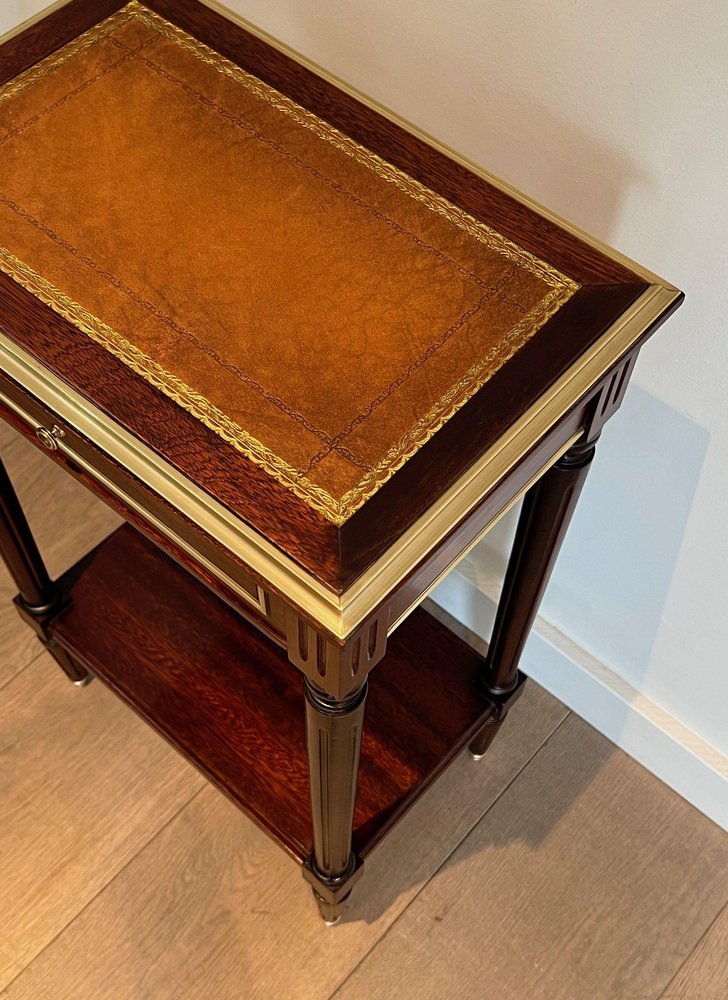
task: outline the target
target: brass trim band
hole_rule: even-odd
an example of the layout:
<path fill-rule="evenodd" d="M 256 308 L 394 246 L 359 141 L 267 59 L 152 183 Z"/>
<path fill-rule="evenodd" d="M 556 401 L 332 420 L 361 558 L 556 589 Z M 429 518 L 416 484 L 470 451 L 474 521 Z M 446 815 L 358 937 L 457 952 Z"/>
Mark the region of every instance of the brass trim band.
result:
<path fill-rule="evenodd" d="M 528 491 L 583 434 L 579 431 L 562 444 L 518 492 L 502 509 L 498 511 L 422 592 L 412 604 L 390 624 L 388 631 L 390 635 L 445 578 L 461 560 L 465 558 L 480 541 L 508 514 L 525 495 Z"/>
<path fill-rule="evenodd" d="M 471 469 L 467 472 L 342 595 L 335 594 L 264 538 L 130 434 L 110 420 L 0 331 L 0 365 L 10 376 L 63 420 L 138 478 L 231 552 L 265 583 L 284 595 L 334 636 L 344 640 L 395 587 L 506 474 L 581 396 L 637 341 L 643 332 L 667 310 L 680 292 L 657 285 L 649 287 L 597 343 L 550 388 Z"/>
<path fill-rule="evenodd" d="M 237 595 L 264 615 L 268 615 L 268 600 L 265 590 L 257 583 L 255 596 L 243 586 L 203 556 L 180 536 L 127 493 L 122 490 L 69 445 L 63 432 L 54 427 L 55 434 L 38 425 L 38 421 L 6 394 L 0 391 L 0 402 L 13 412 L 34 431 L 43 444 L 44 442 L 43 431 L 53 441 L 52 450 L 56 450 L 72 461 L 109 492 L 118 497 L 128 506 L 134 510 L 162 534 Z"/>

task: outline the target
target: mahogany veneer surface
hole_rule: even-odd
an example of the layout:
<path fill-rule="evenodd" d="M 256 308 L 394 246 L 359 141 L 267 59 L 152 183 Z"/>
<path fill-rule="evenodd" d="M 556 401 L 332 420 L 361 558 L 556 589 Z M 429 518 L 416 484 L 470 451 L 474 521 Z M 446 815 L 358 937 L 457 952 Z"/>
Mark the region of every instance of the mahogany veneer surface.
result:
<path fill-rule="evenodd" d="M 68 575 L 74 604 L 52 626 L 57 638 L 187 756 L 298 860 L 306 859 L 313 847 L 301 675 L 292 669 L 286 655 L 130 526 L 123 526 Z M 482 657 L 420 608 L 391 637 L 386 658 L 377 668 L 366 707 L 354 827 L 354 849 L 364 857 L 404 811 L 464 746 L 484 718 L 485 702 L 474 690 Z"/>

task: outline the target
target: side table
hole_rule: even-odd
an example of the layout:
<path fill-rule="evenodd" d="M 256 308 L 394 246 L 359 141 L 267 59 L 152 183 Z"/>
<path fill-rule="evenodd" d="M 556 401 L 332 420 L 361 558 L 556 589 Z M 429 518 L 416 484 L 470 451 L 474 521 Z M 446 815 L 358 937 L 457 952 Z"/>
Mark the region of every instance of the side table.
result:
<path fill-rule="evenodd" d="M 481 758 L 524 685 L 518 661 L 602 430 L 624 397 L 639 348 L 683 298 L 677 289 L 565 223 L 256 31 L 196 0 L 68 0 L 0 45 L 0 415 L 124 517 L 127 523 L 57 580 L 50 579 L 9 479 L 0 465 L 0 549 L 19 591 L 16 608 L 76 685 L 100 677 L 300 862 L 327 922 L 336 921 L 371 849 L 464 747 Z M 524 503 L 486 660 L 422 610 L 419 602 L 521 496 Z"/>

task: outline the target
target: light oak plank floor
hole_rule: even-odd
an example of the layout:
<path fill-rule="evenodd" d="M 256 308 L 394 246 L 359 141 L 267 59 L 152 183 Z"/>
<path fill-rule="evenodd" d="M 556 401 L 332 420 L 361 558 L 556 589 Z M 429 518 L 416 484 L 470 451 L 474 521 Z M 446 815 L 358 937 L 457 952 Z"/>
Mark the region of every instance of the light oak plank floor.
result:
<path fill-rule="evenodd" d="M 70 684 L 49 655 L 44 653 L 0 690 L 0 800 L 3 818 L 0 824 L 0 985 L 11 981 L 79 912 L 201 788 L 205 780 L 183 762 L 173 750 L 98 683 L 81 690 Z"/>
<path fill-rule="evenodd" d="M 726 906 L 662 995 L 665 1000 L 725 1000 L 728 996 L 728 906 Z"/>
<path fill-rule="evenodd" d="M 657 997 L 696 945 L 728 897 L 728 836 L 576 717 L 570 716 L 453 854 L 371 954 L 337 992 L 335 1000 L 441 998 L 517 1000 L 556 1000 Z"/>
<path fill-rule="evenodd" d="M 0 580 L 0 913 L 0 996 L 5 1000 L 346 1000 L 375 998 L 633 1000 L 654 997 L 726 1000 L 728 837 L 534 684 L 529 687 L 485 760 L 476 764 L 463 754 L 368 860 L 367 871 L 343 923 L 329 930 L 322 925 L 296 865 L 98 683 L 75 690 L 7 605 L 13 586 L 2 576 Z M 118 520 L 34 449 L 3 429 L 0 446 L 53 571 L 59 572 L 113 528 Z"/>

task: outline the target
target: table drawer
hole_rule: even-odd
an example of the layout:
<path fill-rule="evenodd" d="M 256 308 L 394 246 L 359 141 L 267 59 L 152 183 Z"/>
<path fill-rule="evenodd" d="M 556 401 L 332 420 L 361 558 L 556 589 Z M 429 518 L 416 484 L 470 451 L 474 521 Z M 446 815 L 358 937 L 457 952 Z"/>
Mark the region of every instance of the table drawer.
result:
<path fill-rule="evenodd" d="M 76 431 L 51 410 L 5 375 L 0 372 L 0 415 L 28 439 L 48 453 L 60 465 L 222 596 L 278 642 L 282 642 L 285 629 L 285 615 L 283 602 L 255 579 L 250 573 L 196 526 Z"/>

